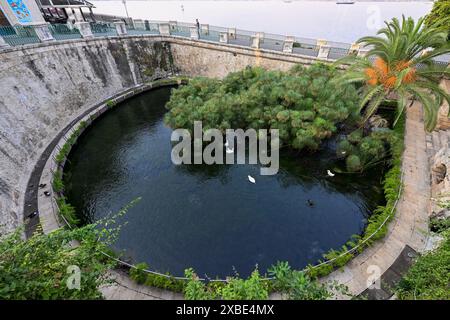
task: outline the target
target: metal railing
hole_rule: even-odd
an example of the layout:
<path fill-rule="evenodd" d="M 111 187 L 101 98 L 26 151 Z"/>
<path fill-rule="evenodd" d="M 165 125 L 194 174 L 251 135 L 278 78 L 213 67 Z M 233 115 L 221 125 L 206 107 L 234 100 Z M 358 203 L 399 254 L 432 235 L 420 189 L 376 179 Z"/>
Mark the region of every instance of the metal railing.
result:
<path fill-rule="evenodd" d="M 49 31 L 55 40 L 78 39 L 84 37 L 105 37 L 131 35 L 161 35 L 162 25 L 166 26 L 168 34 L 179 37 L 199 39 L 205 41 L 225 43 L 235 45 L 258 48 L 281 52 L 285 52 L 312 57 L 328 58 L 334 60 L 344 57 L 353 52 L 355 48 L 349 43 L 330 41 L 299 37 L 289 37 L 293 48 L 286 50 L 285 43 L 288 37 L 282 35 L 215 26 L 203 25 L 198 30 L 196 24 L 183 22 L 171 21 L 141 20 L 135 20 L 128 18 L 112 16 L 104 22 L 91 22 L 88 26 L 91 31 L 84 35 L 82 29 L 78 30 L 77 26 L 72 26 L 61 24 L 48 24 Z M 0 26 L 0 35 L 8 45 L 13 46 L 23 45 L 48 41 L 48 39 L 41 40 L 33 26 Z M 450 55 L 443 55 L 434 59 L 438 64 L 447 65 L 450 61 Z M 119 34 L 116 23 L 123 23 L 125 32 Z M 255 42 L 255 37 L 260 39 Z M 2 42 L 0 38 L 0 48 Z"/>
<path fill-rule="evenodd" d="M 67 25 L 61 24 L 51 24 L 50 26 L 49 24 L 49 29 L 56 41 L 57 40 L 77 39 L 81 38 L 81 34 L 77 28 L 71 28 Z"/>
<path fill-rule="evenodd" d="M 113 36 L 117 35 L 116 28 L 114 24 L 115 23 L 108 23 L 110 22 L 104 23 L 100 23 L 94 22 L 89 24 L 93 35 L 96 37 L 100 37 Z"/>
<path fill-rule="evenodd" d="M 35 29 L 31 26 L 0 26 L 0 35 L 8 45 L 13 46 L 24 45 L 28 44 L 39 43 L 41 42 L 35 31 Z"/>

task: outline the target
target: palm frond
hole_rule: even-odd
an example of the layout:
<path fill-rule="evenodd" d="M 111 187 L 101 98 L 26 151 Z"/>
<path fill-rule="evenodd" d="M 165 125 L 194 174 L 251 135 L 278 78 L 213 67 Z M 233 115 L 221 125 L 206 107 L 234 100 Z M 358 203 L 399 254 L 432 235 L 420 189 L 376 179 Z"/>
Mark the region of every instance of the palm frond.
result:
<path fill-rule="evenodd" d="M 408 89 L 411 92 L 419 99 L 422 104 L 424 112 L 424 117 L 425 127 L 428 132 L 431 132 L 435 127 L 437 122 L 437 118 L 438 112 L 440 105 L 429 95 L 414 86 L 409 86 Z"/>
<path fill-rule="evenodd" d="M 366 108 L 364 116 L 364 122 L 366 122 L 376 111 L 380 105 L 385 99 L 385 95 L 384 91 L 377 94 L 373 97 L 372 98 Z"/>
<path fill-rule="evenodd" d="M 365 107 L 368 102 L 373 100 L 374 96 L 378 95 L 380 92 L 384 92 L 383 86 L 379 85 L 377 85 L 379 86 L 369 87 L 367 91 L 364 95 L 360 103 L 359 107 L 359 111 L 360 111 Z"/>

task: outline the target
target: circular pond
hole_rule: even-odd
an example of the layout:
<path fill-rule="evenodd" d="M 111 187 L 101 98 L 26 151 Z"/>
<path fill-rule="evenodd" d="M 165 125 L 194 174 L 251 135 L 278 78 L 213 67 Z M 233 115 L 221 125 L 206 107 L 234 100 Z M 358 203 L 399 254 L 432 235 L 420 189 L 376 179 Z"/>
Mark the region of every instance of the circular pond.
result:
<path fill-rule="evenodd" d="M 201 275 L 206 274 L 211 277 L 233 275 L 235 270 L 242 276 L 248 275 L 257 265 L 263 273 L 277 260 L 288 261 L 294 268 L 302 268 L 310 263 L 314 264 L 331 248 L 338 249 L 354 235 L 363 231 L 368 215 L 383 199 L 381 186 L 382 168 L 377 168 L 363 175 L 344 174 L 328 177 L 326 171 L 338 165 L 333 148 L 335 143 L 331 140 L 316 154 L 281 154 L 279 174 L 271 176 L 259 176 L 259 165 L 174 165 L 171 161 L 171 129 L 163 124 L 164 106 L 170 96 L 170 88 L 160 88 L 132 98 L 102 116 L 82 135 L 70 155 L 65 170 L 66 195 L 70 203 L 75 206 L 83 222 L 91 222 L 117 211 L 137 197 L 143 198 L 122 219 L 128 222 L 123 228 L 115 246 L 136 262 L 147 262 L 152 269 L 181 276 L 185 268 L 192 267 Z M 256 178 L 256 184 L 248 182 L 248 174 Z"/>

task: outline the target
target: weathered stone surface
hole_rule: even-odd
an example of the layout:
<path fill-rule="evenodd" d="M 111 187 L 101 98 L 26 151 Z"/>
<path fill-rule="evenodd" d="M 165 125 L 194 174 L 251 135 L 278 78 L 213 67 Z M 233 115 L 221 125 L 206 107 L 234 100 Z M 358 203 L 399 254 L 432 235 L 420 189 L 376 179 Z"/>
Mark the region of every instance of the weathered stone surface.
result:
<path fill-rule="evenodd" d="M 447 101 L 444 101 L 439 111 L 438 116 L 438 120 L 436 128 L 440 130 L 449 129 L 450 127 L 449 109 L 449 105 L 448 105 Z M 441 82 L 440 86 L 445 90 L 450 93 L 450 81 L 449 79 L 445 79 Z"/>
<path fill-rule="evenodd" d="M 54 136 L 72 120 L 89 106 L 100 100 L 146 79 L 143 69 L 151 67 L 157 77 L 164 77 L 168 73 L 172 73 L 172 61 L 167 59 L 167 54 L 170 50 L 168 45 L 154 39 L 148 39 L 143 49 L 137 49 L 139 44 L 129 39 L 102 39 L 59 42 L 37 46 L 6 50 L 0 54 L 0 142 L 0 230 L 11 230 L 21 223 L 24 212 L 24 199 L 27 184 L 32 170 L 39 156 Z"/>
<path fill-rule="evenodd" d="M 215 78 L 224 78 L 228 73 L 241 70 L 247 66 L 260 66 L 267 69 L 282 70 L 286 71 L 297 64 L 309 65 L 315 61 L 322 61 L 312 57 L 306 57 L 280 52 L 269 51 L 231 45 L 181 39 L 173 39 L 171 44 L 173 59 L 179 73 L 195 76 L 203 76 Z"/>

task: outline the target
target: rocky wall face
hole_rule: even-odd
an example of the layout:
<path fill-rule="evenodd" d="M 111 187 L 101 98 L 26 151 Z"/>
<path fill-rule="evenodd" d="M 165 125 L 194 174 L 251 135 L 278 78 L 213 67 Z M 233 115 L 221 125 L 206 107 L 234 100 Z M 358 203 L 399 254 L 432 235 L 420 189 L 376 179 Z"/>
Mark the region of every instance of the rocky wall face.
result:
<path fill-rule="evenodd" d="M 0 54 L 0 230 L 12 230 L 23 222 L 24 195 L 29 177 L 37 160 L 44 149 L 51 141 L 68 123 L 94 104 L 112 95 L 143 81 L 140 69 L 150 66 L 159 77 L 164 77 L 167 69 L 172 70 L 171 62 L 166 58 L 167 46 L 155 45 L 153 40 L 147 40 L 144 49 L 130 49 L 136 45 L 130 40 L 109 39 L 78 41 L 63 44 L 58 43 L 21 50 L 9 51 Z"/>
<path fill-rule="evenodd" d="M 280 53 L 172 37 L 148 36 L 132 37 L 96 38 L 88 40 L 83 39 L 49 43 L 13 48 L 0 52 L 0 232 L 14 229 L 23 222 L 23 216 L 29 214 L 24 206 L 25 193 L 30 176 L 42 152 L 50 143 L 68 124 L 93 105 L 117 93 L 139 84 L 179 73 L 190 76 L 201 76 L 221 78 L 233 71 L 237 71 L 249 65 L 261 66 L 268 69 L 287 70 L 298 63 L 309 64 L 315 59 Z"/>
<path fill-rule="evenodd" d="M 210 44 L 197 44 L 193 41 L 183 40 L 171 41 L 172 53 L 178 72 L 192 76 L 202 76 L 216 78 L 224 78 L 228 73 L 241 70 L 247 66 L 259 66 L 267 69 L 287 71 L 295 65 L 300 64 L 309 65 L 315 60 L 312 58 L 306 58 L 294 57 L 288 54 L 266 52 L 249 48 L 228 47 L 224 45 L 214 43 Z"/>

